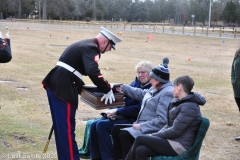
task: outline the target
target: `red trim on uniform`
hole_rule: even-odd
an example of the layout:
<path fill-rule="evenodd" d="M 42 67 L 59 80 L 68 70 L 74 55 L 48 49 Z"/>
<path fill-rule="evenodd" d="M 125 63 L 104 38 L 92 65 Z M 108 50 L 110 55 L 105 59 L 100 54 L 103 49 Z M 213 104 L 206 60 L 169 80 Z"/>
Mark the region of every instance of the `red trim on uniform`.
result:
<path fill-rule="evenodd" d="M 70 123 L 71 117 L 71 107 L 70 103 L 67 103 L 67 123 L 68 137 L 69 148 L 70 156 L 70 160 L 74 160 L 73 149 L 72 141 L 71 128 L 71 121 Z"/>

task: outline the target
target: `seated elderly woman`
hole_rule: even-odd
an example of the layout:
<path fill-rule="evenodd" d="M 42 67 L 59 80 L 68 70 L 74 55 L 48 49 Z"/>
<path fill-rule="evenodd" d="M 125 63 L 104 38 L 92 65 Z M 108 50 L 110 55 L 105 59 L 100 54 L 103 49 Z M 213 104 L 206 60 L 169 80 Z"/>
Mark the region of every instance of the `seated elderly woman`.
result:
<path fill-rule="evenodd" d="M 194 85 L 194 82 L 192 78 L 188 76 L 180 76 L 175 79 L 173 84 L 174 88 L 174 98 L 170 104 L 168 108 L 167 117 L 167 123 L 162 129 L 157 132 L 142 136 L 137 137 L 125 160 L 147 160 L 147 157 L 162 156 L 175 156 L 180 155 L 186 152 L 193 144 L 197 134 L 201 120 L 201 114 L 200 110 L 199 105 L 204 105 L 206 102 L 205 98 L 199 94 L 195 92 L 191 92 Z"/>
<path fill-rule="evenodd" d="M 112 135 L 114 147 L 115 159 L 124 159 L 129 151 L 136 137 L 146 134 L 156 132 L 162 128 L 166 123 L 167 118 L 166 117 L 167 112 L 167 108 L 170 102 L 173 98 L 173 89 L 172 84 L 170 81 L 170 76 L 168 68 L 169 59 L 164 57 L 163 64 L 159 65 L 150 72 L 150 82 L 153 86 L 148 90 L 142 90 L 128 86 L 129 85 L 122 85 L 121 89 L 123 93 L 135 99 L 142 99 L 142 104 L 140 112 L 139 112 L 137 120 L 134 122 L 132 127 L 124 128 L 122 131 L 119 126 L 115 126 L 112 131 Z"/>
<path fill-rule="evenodd" d="M 6 63 L 10 61 L 11 61 L 12 57 L 10 45 L 10 39 L 7 39 L 3 38 L 1 31 L 0 32 L 0 63 Z"/>
<path fill-rule="evenodd" d="M 132 124 L 136 119 L 141 107 L 141 100 L 136 100 L 127 96 L 126 96 L 124 100 L 126 105 L 113 111 L 109 110 L 107 114 L 107 118 L 103 117 L 93 121 L 90 127 L 90 156 L 92 160 L 109 160 L 114 159 L 114 155 L 112 141 L 110 134 L 111 136 L 111 130 L 114 126 L 116 124 L 122 124 L 120 123 L 128 124 Z M 130 86 L 141 89 L 148 89 L 152 86 L 151 85 L 149 81 L 150 79 L 149 75 L 150 71 L 154 68 L 154 66 L 151 62 L 147 61 L 140 61 L 135 67 L 136 72 L 137 76 L 134 81 L 130 84 Z M 113 120 L 109 120 L 108 118 L 113 115 L 121 115 L 125 117 L 124 119 Z"/>

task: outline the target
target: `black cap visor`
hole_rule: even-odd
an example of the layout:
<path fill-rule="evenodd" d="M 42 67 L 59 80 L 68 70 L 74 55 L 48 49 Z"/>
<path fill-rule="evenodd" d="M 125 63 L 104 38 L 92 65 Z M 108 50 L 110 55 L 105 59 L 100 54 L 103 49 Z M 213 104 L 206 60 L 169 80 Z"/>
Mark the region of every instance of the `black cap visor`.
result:
<path fill-rule="evenodd" d="M 115 43 L 111 40 L 109 40 L 111 44 L 111 46 L 115 51 Z"/>

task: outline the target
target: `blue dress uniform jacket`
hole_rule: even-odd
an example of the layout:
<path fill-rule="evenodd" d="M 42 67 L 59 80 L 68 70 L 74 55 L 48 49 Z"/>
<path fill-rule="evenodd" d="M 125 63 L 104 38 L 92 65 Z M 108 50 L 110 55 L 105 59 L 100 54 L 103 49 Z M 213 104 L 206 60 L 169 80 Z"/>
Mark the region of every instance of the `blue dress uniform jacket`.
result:
<path fill-rule="evenodd" d="M 88 75 L 92 81 L 102 92 L 107 93 L 111 90 L 109 83 L 105 81 L 100 71 L 98 66 L 98 62 L 100 58 L 100 51 L 98 47 L 97 39 L 88 39 L 76 42 L 67 47 L 65 51 L 64 51 L 59 59 L 59 61 L 63 62 L 74 68 L 76 70 L 83 75 Z M 68 70 L 62 67 L 57 65 L 52 69 L 44 79 L 42 83 L 43 83 L 44 87 L 49 88 L 56 96 L 65 101 L 76 107 L 78 106 L 78 93 L 79 93 L 78 89 L 84 84 L 82 80 L 74 74 Z"/>
<path fill-rule="evenodd" d="M 10 43 L 10 39 L 4 39 L 0 38 L 0 63 L 6 63 L 10 61 L 11 61 L 12 57 Z"/>

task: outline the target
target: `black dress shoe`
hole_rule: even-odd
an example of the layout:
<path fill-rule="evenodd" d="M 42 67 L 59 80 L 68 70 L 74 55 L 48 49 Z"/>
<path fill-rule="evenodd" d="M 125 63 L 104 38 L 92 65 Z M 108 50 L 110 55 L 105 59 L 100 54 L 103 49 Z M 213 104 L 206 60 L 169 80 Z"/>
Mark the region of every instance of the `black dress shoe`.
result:
<path fill-rule="evenodd" d="M 91 158 L 91 160 L 102 160 L 102 158 L 100 157 L 96 158 Z"/>
<path fill-rule="evenodd" d="M 240 136 L 238 137 L 235 138 L 236 141 L 240 141 Z"/>

